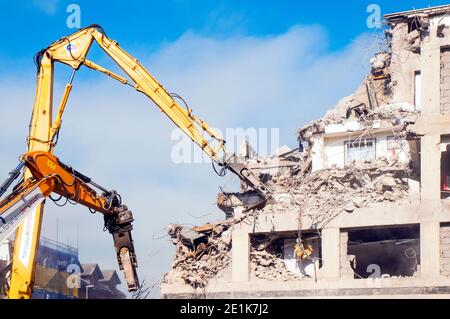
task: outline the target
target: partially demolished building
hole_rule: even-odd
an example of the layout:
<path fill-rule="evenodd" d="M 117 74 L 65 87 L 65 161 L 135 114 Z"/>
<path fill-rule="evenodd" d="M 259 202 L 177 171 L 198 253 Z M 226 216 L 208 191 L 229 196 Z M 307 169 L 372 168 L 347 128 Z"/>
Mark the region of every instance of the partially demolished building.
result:
<path fill-rule="evenodd" d="M 160 290 L 163 298 L 197 297 L 243 297 L 396 296 L 450 296 L 450 200 L 450 131 L 450 5 L 437 7 L 385 15 L 387 48 L 371 58 L 371 70 L 355 93 L 343 99 L 321 119 L 309 124 L 297 132 L 301 147 L 296 150 L 287 150 L 271 158 L 261 158 L 248 152 L 243 157 L 265 180 L 274 195 L 263 207 L 248 206 L 255 194 L 244 192 L 232 194 L 218 194 L 218 206 L 226 213 L 226 221 L 188 229 L 171 224 L 168 231 L 176 247 L 176 254 L 172 270 L 166 274 Z"/>

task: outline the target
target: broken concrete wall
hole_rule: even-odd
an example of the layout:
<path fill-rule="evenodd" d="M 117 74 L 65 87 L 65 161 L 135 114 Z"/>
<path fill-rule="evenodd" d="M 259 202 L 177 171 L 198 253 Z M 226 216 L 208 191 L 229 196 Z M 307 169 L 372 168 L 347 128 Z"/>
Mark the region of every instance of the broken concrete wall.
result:
<path fill-rule="evenodd" d="M 450 111 L 450 48 L 443 48 L 441 52 L 441 84 L 440 88 L 441 92 L 441 110 L 446 111 Z"/>
<path fill-rule="evenodd" d="M 406 162 L 412 157 L 405 139 L 408 125 L 415 122 L 422 101 L 420 93 L 422 89 L 420 79 L 421 66 L 420 51 L 421 45 L 427 36 L 430 22 L 426 16 L 417 16 L 405 21 L 391 22 L 391 28 L 387 33 L 388 47 L 374 56 L 371 60 L 371 71 L 354 93 L 339 101 L 337 105 L 321 119 L 308 124 L 299 131 L 299 140 L 310 142 L 310 154 L 312 158 L 312 171 L 319 170 L 334 166 L 341 167 L 345 164 L 345 151 L 343 144 L 349 140 L 361 138 L 377 138 L 377 155 L 389 158 L 391 155 L 399 156 L 401 160 Z M 391 150 L 386 149 L 385 141 L 389 133 L 401 136 L 401 147 L 403 152 L 392 154 Z"/>
<path fill-rule="evenodd" d="M 391 61 L 390 68 L 392 91 L 392 99 L 391 103 L 396 104 L 406 103 L 415 106 L 414 94 L 415 88 L 415 73 L 421 71 L 420 52 L 417 52 L 417 46 L 420 45 L 421 38 L 418 30 L 411 31 L 408 23 L 403 22 L 394 25 L 391 31 L 392 41 L 390 42 L 391 48 Z"/>
<path fill-rule="evenodd" d="M 230 264 L 231 258 L 231 230 L 227 229 L 229 225 L 225 224 L 221 225 L 219 224 L 206 227 L 206 231 L 199 231 L 173 224 L 168 226 L 168 232 L 176 248 L 176 252 L 171 271 L 165 274 L 164 279 L 164 283 L 184 283 L 195 288 L 204 288 L 212 278 L 220 277 Z"/>
<path fill-rule="evenodd" d="M 417 107 L 421 108 L 422 101 L 417 101 L 416 98 L 423 99 L 422 94 L 415 95 L 418 90 L 422 91 L 424 86 L 429 86 L 433 84 L 422 80 L 418 82 L 416 76 L 419 72 L 419 78 L 423 78 L 424 72 L 431 68 L 428 64 L 432 57 L 430 54 L 437 46 L 443 49 L 442 62 L 442 75 L 446 74 L 448 69 L 447 60 L 448 51 L 446 49 L 450 43 L 450 17 L 441 15 L 431 16 L 420 14 L 412 15 L 403 19 L 395 19 L 390 22 L 391 29 L 388 33 L 391 38 L 390 44 L 391 58 L 390 71 L 392 82 L 392 104 L 408 103 Z M 446 92 L 441 92 L 441 97 L 445 97 Z M 441 105 L 443 106 L 446 102 L 442 100 Z M 441 83 L 446 83 L 443 78 Z M 421 87 L 416 87 L 418 83 Z"/>
<path fill-rule="evenodd" d="M 355 256 L 353 255 L 348 255 L 348 232 L 344 231 L 341 231 L 340 236 L 340 275 L 342 279 L 354 279 L 354 271 L 352 267 L 352 264 L 354 267 L 355 260 Z"/>
<path fill-rule="evenodd" d="M 379 158 L 385 158 L 389 161 L 399 161 L 403 163 L 408 163 L 410 160 L 409 143 L 404 139 L 400 138 L 394 130 L 384 132 L 365 134 L 364 137 L 360 137 L 349 135 L 345 137 L 332 137 L 326 138 L 323 150 L 321 151 L 323 163 L 317 164 L 318 160 L 314 161 L 312 170 L 315 171 L 320 167 L 325 168 L 335 167 L 339 168 L 343 168 L 347 165 L 351 164 L 351 158 L 349 158 L 349 147 L 363 143 L 367 141 L 373 142 L 373 151 L 369 151 L 364 154 L 361 154 L 361 160 L 371 160 Z"/>
<path fill-rule="evenodd" d="M 357 209 L 381 202 L 399 202 L 403 200 L 408 201 L 408 180 L 409 168 L 405 164 L 398 161 L 390 162 L 384 158 L 368 163 L 357 163 L 341 169 L 335 168 L 303 174 L 298 170 L 288 174 L 274 176 L 266 183 L 273 193 L 272 199 L 263 207 L 243 211 L 239 205 L 241 196 L 245 198 L 246 194 L 221 194 L 220 198 L 222 205 L 233 203 L 228 207 L 230 219 L 229 226 L 238 221 L 252 220 L 252 216 L 261 217 L 275 213 L 297 213 L 310 219 L 314 229 L 321 229 L 340 214 L 351 214 Z M 167 278 L 168 283 L 175 280 L 177 276 L 186 283 L 194 287 L 204 287 L 210 279 L 222 272 L 229 264 L 231 245 L 228 240 L 223 241 L 222 236 L 229 233 L 232 228 L 223 228 L 218 231 L 210 227 L 206 243 L 200 242 L 203 246 L 198 245 L 200 249 L 194 245 L 187 247 L 186 240 L 182 240 L 183 233 L 177 226 L 170 232 L 177 249 L 177 254 L 172 271 Z M 267 280 L 299 280 L 306 277 L 306 270 L 301 276 L 295 271 L 290 271 L 286 264 L 283 255 L 285 236 L 279 234 L 271 237 L 254 237 L 251 242 L 251 270 L 254 277 Z M 351 277 L 352 271 L 349 267 L 352 256 L 345 255 L 346 261 L 347 267 L 343 273 Z M 311 263 L 311 258 L 304 264 Z M 191 238 L 198 240 L 196 235 Z"/>
<path fill-rule="evenodd" d="M 416 120 L 418 113 L 411 109 L 410 105 L 404 104 L 402 105 L 386 105 L 353 119 L 347 118 L 343 116 L 334 118 L 335 122 L 331 122 L 325 118 L 309 124 L 299 131 L 299 139 L 308 141 L 310 145 L 310 153 L 312 157 L 313 166 L 313 170 L 319 170 L 324 168 L 328 168 L 335 164 L 341 167 L 345 160 L 344 143 L 369 138 L 376 138 L 382 143 L 377 145 L 377 152 L 378 156 L 389 157 L 392 153 L 388 147 L 387 142 L 387 136 L 394 136 L 400 143 L 398 148 L 402 151 L 395 154 L 399 156 L 402 161 L 406 162 L 410 156 L 407 143 L 405 140 L 408 132 L 407 127 Z"/>
<path fill-rule="evenodd" d="M 251 241 L 250 259 L 251 275 L 256 278 L 272 281 L 276 280 L 285 281 L 291 281 L 303 279 L 303 276 L 289 270 L 286 265 L 283 259 L 283 253 L 284 241 L 282 237 L 278 236 L 273 237 L 273 236 L 260 235 L 258 236 L 252 236 Z"/>
<path fill-rule="evenodd" d="M 355 159 L 349 158 L 349 148 L 367 141 L 373 141 L 373 155 L 366 159 L 359 158 L 364 161 L 385 158 L 392 160 L 398 160 L 405 163 L 409 162 L 412 156 L 410 153 L 409 144 L 406 139 L 409 133 L 408 126 L 416 120 L 418 113 L 408 104 L 394 105 L 390 104 L 378 107 L 374 110 L 366 111 L 358 115 L 348 117 L 347 113 L 335 113 L 332 118 L 327 117 L 309 124 L 299 131 L 299 140 L 307 141 L 310 147 L 307 152 L 312 162 L 312 172 L 333 167 L 343 168 Z"/>
<path fill-rule="evenodd" d="M 297 212 L 303 216 L 310 216 L 317 228 L 323 227 L 339 214 L 352 212 L 356 209 L 378 202 L 407 200 L 409 195 L 408 190 L 408 166 L 399 162 L 389 162 L 385 159 L 380 159 L 371 163 L 361 163 L 349 166 L 344 169 L 335 168 L 309 173 L 304 176 L 294 175 L 287 178 L 277 180 L 276 182 L 271 181 L 267 184 L 274 190 L 274 200 L 266 204 L 260 213 L 272 213 Z"/>
<path fill-rule="evenodd" d="M 343 99 L 321 119 L 311 122 L 298 132 L 299 138 L 307 148 L 293 151 L 298 154 L 287 158 L 278 154 L 264 158 L 246 147 L 240 159 L 261 176 L 274 195 L 263 207 L 244 206 L 256 198 L 253 192 L 221 193 L 216 201 L 226 213 L 227 219 L 239 219 L 255 225 L 259 217 L 263 218 L 278 214 L 293 213 L 311 220 L 312 230 L 321 230 L 340 214 L 358 214 L 375 203 L 383 203 L 383 211 L 397 224 L 395 204 L 403 202 L 415 205 L 421 191 L 420 185 L 429 173 L 423 171 L 428 163 L 424 154 L 432 153 L 439 138 L 433 138 L 424 144 L 422 135 L 414 131 L 412 124 L 426 112 L 431 113 L 447 108 L 447 74 L 450 68 L 447 64 L 448 54 L 445 49 L 440 59 L 442 63 L 441 75 L 436 76 L 436 53 L 443 47 L 450 45 L 449 28 L 450 16 L 427 17 L 413 13 L 407 17 L 389 21 L 392 28 L 387 34 L 388 47 L 372 58 L 370 72 L 353 94 Z M 348 227 L 363 227 L 359 226 L 332 225 L 345 228 L 338 239 L 333 237 L 334 242 L 339 242 L 340 257 L 339 261 L 340 279 L 351 279 L 355 277 L 355 269 L 364 276 L 369 276 L 366 264 L 371 256 L 365 252 L 370 251 L 381 259 L 386 257 L 382 252 L 387 252 L 389 258 L 397 257 L 410 272 L 406 273 L 387 265 L 386 275 L 401 273 L 409 276 L 418 274 L 420 265 L 413 265 L 413 258 L 419 258 L 418 239 L 413 237 L 409 248 L 399 241 L 387 242 L 379 241 L 357 244 L 349 242 Z M 220 246 L 222 250 L 214 253 L 212 248 L 202 255 L 196 255 L 206 249 L 179 247 L 183 243 L 175 241 L 177 249 L 176 263 L 168 281 L 178 277 L 192 287 L 205 287 L 208 281 L 224 272 L 229 266 L 231 244 Z M 252 278 L 262 279 L 268 281 L 294 281 L 304 283 L 294 268 L 290 270 L 284 259 L 283 250 L 287 239 L 274 233 L 278 239 L 265 238 L 258 244 L 252 241 L 250 260 Z M 365 139 L 376 138 L 376 156 L 374 160 L 349 162 L 345 160 L 346 142 Z M 448 229 L 441 230 L 441 272 L 450 277 L 446 258 Z M 218 246 L 223 235 L 209 232 L 208 241 Z M 399 139 L 398 147 L 388 147 L 390 135 Z M 412 207 L 412 223 L 421 222 L 419 213 Z M 405 251 L 411 247 L 417 256 L 405 257 Z M 430 238 L 426 228 L 421 225 L 421 237 Z M 431 262 L 423 262 L 424 274 L 428 274 Z M 218 258 L 219 267 L 215 267 L 214 258 Z M 292 229 L 302 226 L 292 224 Z M 440 39 L 435 42 L 434 33 Z M 431 189 L 428 179 L 425 184 Z M 421 161 L 426 164 L 421 168 Z"/>
<path fill-rule="evenodd" d="M 441 263 L 440 267 L 441 269 L 441 275 L 445 276 L 450 277 L 450 224 L 446 223 L 441 225 L 440 230 L 440 248 L 441 257 L 440 259 Z"/>

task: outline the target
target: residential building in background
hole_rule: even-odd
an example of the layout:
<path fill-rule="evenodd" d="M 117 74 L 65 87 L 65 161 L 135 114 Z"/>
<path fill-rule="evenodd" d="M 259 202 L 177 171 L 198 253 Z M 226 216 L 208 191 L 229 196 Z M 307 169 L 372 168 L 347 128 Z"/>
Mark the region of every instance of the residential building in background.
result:
<path fill-rule="evenodd" d="M 45 237 L 41 237 L 40 244 L 38 252 L 34 287 L 32 297 L 34 299 L 123 299 L 127 296 L 116 287 L 121 284 L 118 274 L 115 270 L 101 270 L 97 264 L 81 264 L 78 255 L 78 249 L 74 247 Z M 8 277 L 9 267 L 12 259 L 13 241 L 7 241 L 0 246 L 0 273 L 2 277 L 0 289 L 3 297 L 7 282 L 4 279 Z"/>
<path fill-rule="evenodd" d="M 124 299 L 127 297 L 124 293 L 117 289 L 117 287 L 121 282 L 116 271 L 114 270 L 101 270 L 98 264 L 92 263 L 94 264 L 82 264 L 83 271 L 81 275 L 81 280 L 80 299 Z"/>

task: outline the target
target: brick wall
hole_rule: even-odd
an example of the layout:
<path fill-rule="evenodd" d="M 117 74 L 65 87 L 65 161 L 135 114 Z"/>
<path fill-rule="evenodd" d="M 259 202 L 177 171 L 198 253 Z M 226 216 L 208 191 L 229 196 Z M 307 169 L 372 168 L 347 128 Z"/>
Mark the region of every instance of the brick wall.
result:
<path fill-rule="evenodd" d="M 450 111 L 450 48 L 446 48 L 441 50 L 441 85 L 440 89 L 441 93 L 441 110 Z"/>
<path fill-rule="evenodd" d="M 440 230 L 440 252 L 441 256 L 440 260 L 441 268 L 441 274 L 444 276 L 450 276 L 450 224 L 442 224 Z"/>

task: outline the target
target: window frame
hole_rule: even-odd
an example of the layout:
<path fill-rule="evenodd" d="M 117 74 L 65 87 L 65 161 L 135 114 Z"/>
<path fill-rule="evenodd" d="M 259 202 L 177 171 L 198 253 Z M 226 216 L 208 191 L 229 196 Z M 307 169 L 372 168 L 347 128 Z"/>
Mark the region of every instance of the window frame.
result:
<path fill-rule="evenodd" d="M 396 136 L 394 135 L 390 135 L 386 137 L 386 148 L 388 151 L 395 150 L 401 150 L 402 148 L 402 140 Z M 390 147 L 390 143 L 393 143 L 391 142 L 396 142 L 398 143 L 398 147 Z M 394 141 L 390 141 L 391 138 Z"/>
<path fill-rule="evenodd" d="M 377 146 L 376 148 L 377 138 L 375 137 L 369 137 L 371 138 L 367 138 L 348 140 L 344 141 L 344 165 L 349 165 L 353 163 L 349 162 L 348 153 L 349 147 L 348 149 L 349 144 L 352 144 L 356 142 L 360 143 L 364 141 L 371 141 L 373 144 L 373 153 L 374 155 L 372 160 L 375 160 L 377 157 Z"/>

